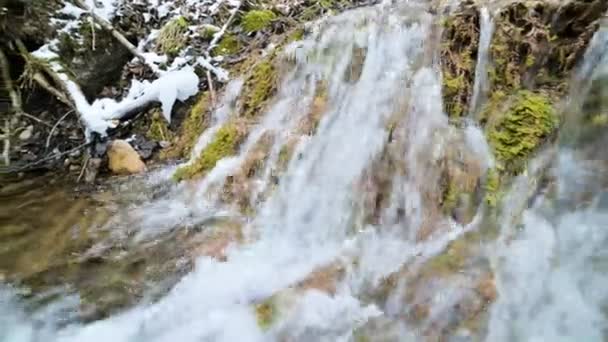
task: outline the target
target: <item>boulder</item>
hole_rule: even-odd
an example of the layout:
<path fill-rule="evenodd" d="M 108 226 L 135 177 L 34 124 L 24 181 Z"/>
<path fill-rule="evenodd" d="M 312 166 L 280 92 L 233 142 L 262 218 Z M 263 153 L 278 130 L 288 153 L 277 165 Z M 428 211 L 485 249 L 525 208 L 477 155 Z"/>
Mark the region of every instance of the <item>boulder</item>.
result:
<path fill-rule="evenodd" d="M 121 140 L 115 140 L 110 143 L 107 153 L 109 160 L 109 169 L 116 174 L 133 174 L 145 172 L 146 167 L 139 155 L 131 145 L 127 141 Z"/>

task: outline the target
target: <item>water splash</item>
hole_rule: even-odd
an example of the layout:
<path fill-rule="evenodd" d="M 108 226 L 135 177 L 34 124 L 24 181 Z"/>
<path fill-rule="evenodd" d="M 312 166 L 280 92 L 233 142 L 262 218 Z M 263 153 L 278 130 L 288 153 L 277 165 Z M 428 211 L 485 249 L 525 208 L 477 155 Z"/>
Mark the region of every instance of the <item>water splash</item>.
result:
<path fill-rule="evenodd" d="M 493 17 L 486 6 L 480 9 L 480 34 L 479 47 L 477 57 L 477 63 L 475 69 L 475 77 L 472 95 L 470 105 L 470 113 L 475 114 L 479 109 L 481 104 L 484 102 L 489 90 L 488 76 L 489 52 L 491 42 L 494 29 Z"/>

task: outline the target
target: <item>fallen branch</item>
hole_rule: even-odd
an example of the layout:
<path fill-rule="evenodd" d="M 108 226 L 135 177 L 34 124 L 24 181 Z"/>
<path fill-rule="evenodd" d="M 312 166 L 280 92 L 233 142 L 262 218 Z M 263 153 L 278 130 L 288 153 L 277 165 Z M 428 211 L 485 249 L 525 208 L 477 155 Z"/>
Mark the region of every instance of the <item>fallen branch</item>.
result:
<path fill-rule="evenodd" d="M 226 22 L 218 32 L 214 34 L 214 37 L 210 43 L 208 48 L 207 50 L 207 54 L 208 56 L 211 51 L 217 44 L 221 38 L 222 38 L 229 26 L 232 22 L 236 16 L 236 15 L 240 9 L 241 5 L 240 1 L 239 4 L 233 10 L 233 11 L 230 16 Z"/>
<path fill-rule="evenodd" d="M 65 94 L 58 90 L 49 83 L 46 78 L 41 72 L 36 71 L 32 77 L 32 78 L 36 83 L 44 89 L 53 95 L 63 103 L 70 107 L 70 108 L 75 109 L 75 106 L 73 102 L 71 102 Z M 22 57 L 27 64 L 32 65 L 36 59 L 36 57 L 33 57 L 29 52 L 22 41 L 16 38 L 15 43 Z M 36 65 L 52 78 L 53 82 L 62 86 L 63 82 L 50 67 L 44 63 L 36 63 Z M 31 69 L 36 70 L 36 67 Z"/>

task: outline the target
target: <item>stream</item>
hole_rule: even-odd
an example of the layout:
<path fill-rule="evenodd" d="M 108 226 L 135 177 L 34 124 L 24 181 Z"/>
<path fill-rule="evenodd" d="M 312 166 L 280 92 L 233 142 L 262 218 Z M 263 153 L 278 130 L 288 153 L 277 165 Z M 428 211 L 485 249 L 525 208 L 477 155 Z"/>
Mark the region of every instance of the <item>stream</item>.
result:
<path fill-rule="evenodd" d="M 479 194 L 448 214 L 440 207 L 444 164 L 449 166 L 452 178 L 481 185 L 495 161 L 482 129 L 471 119 L 488 98 L 488 51 L 494 28 L 492 7 L 481 10 L 481 35 L 470 118 L 458 126 L 451 123 L 443 108 L 440 54 L 440 15 L 432 14 L 427 1 L 386 1 L 379 5 L 359 8 L 320 20 L 305 38 L 286 47 L 282 57 L 287 66 L 277 94 L 234 156 L 222 159 L 201 179 L 176 183 L 170 178 L 178 166 L 165 165 L 140 176 L 106 179 L 95 190 L 74 191 L 75 185 L 41 176 L 31 180 L 0 183 L 0 338 L 1 342 L 290 341 L 608 341 L 608 152 L 608 130 L 579 131 L 582 102 L 595 80 L 608 76 L 608 27 L 599 29 L 572 78 L 570 94 L 561 104 L 569 114 L 563 129 L 587 137 L 579 144 L 562 138 L 536 153 L 524 173 L 515 178 L 496 211 L 490 210 Z M 228 84 L 208 128 L 199 139 L 192 156 L 203 150 L 230 117 L 244 81 L 235 78 Z M 315 108 L 317 123 L 310 123 L 310 107 Z M 254 165 L 253 176 L 239 177 Z"/>

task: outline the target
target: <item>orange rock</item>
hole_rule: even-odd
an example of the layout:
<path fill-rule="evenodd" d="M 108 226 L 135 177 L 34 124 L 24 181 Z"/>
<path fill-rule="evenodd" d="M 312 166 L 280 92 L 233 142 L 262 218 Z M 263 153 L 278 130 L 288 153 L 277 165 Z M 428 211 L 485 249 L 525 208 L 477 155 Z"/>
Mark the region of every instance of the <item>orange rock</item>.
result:
<path fill-rule="evenodd" d="M 141 173 L 146 171 L 146 165 L 141 159 L 139 155 L 129 143 L 123 140 L 115 140 L 110 143 L 107 153 L 109 160 L 109 169 L 116 174 L 132 174 Z"/>

